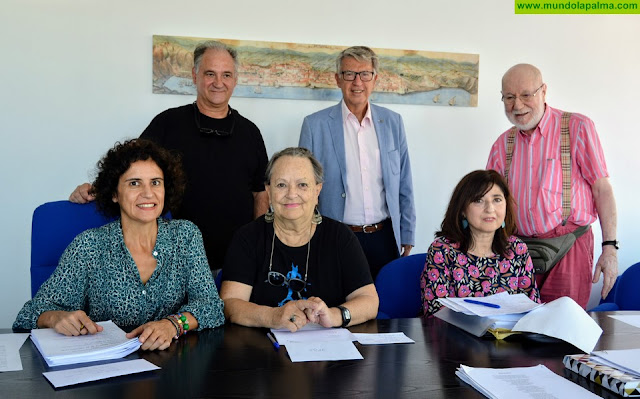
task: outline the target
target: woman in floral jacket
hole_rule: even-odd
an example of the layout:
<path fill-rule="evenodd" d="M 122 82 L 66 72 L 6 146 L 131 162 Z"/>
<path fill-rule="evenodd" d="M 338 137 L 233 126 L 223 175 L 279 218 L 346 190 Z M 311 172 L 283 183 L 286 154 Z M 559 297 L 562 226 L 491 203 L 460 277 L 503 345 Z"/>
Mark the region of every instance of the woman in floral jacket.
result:
<path fill-rule="evenodd" d="M 427 254 L 425 266 L 421 279 L 423 315 L 430 316 L 439 310 L 441 305 L 436 298 L 449 297 L 478 297 L 491 295 L 505 291 L 511 293 L 525 293 L 534 301 L 539 302 L 539 292 L 536 286 L 532 262 L 525 244 L 513 234 L 515 230 L 515 214 L 513 210 L 512 198 L 507 185 L 503 178 L 497 172 L 490 170 L 480 170 L 469 173 L 461 180 L 454 190 L 440 230 L 435 234 L 436 238 L 431 245 Z"/>

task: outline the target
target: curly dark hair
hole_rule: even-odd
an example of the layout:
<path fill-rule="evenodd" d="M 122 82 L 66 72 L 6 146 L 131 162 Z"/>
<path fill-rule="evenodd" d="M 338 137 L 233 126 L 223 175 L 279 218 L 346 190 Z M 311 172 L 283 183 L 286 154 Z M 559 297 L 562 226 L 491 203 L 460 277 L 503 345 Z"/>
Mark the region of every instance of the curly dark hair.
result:
<path fill-rule="evenodd" d="M 101 213 L 108 217 L 120 217 L 120 207 L 118 203 L 113 202 L 112 197 L 116 194 L 120 177 L 127 171 L 134 162 L 140 161 L 153 160 L 164 173 L 165 201 L 162 214 L 164 215 L 170 210 L 174 210 L 178 207 L 185 189 L 186 181 L 180 156 L 175 153 L 166 150 L 151 141 L 143 139 L 132 139 L 122 143 L 117 142 L 97 164 L 97 175 L 90 192 L 94 195 L 97 208 Z"/>
<path fill-rule="evenodd" d="M 445 237 L 450 241 L 459 243 L 461 251 L 466 253 L 473 244 L 473 239 L 469 228 L 462 228 L 463 213 L 471 203 L 481 198 L 495 185 L 501 189 L 504 195 L 506 203 L 505 227 L 497 230 L 492 243 L 492 252 L 504 255 L 508 247 L 508 238 L 516 231 L 514 208 L 514 201 L 507 184 L 503 177 L 497 172 L 493 170 L 476 170 L 463 177 L 454 190 L 442 223 L 440 231 L 436 232 L 435 236 Z"/>

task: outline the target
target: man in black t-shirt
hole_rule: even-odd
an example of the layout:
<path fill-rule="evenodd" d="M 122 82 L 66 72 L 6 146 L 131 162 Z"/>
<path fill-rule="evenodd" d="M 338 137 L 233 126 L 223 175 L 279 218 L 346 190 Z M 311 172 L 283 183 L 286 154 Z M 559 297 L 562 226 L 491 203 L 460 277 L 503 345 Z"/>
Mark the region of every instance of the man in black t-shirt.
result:
<path fill-rule="evenodd" d="M 140 137 L 154 141 L 167 149 L 179 152 L 182 156 L 183 167 L 187 177 L 187 187 L 180 208 L 171 210 L 173 218 L 187 219 L 195 223 L 202 232 L 211 269 L 221 269 L 228 246 L 234 231 L 267 211 L 268 202 L 264 188 L 264 172 L 268 161 L 263 139 L 257 126 L 231 108 L 228 103 L 237 82 L 237 52 L 221 42 L 209 41 L 198 45 L 194 51 L 193 82 L 197 89 L 197 100 L 192 104 L 166 110 L 155 117 Z M 93 200 L 89 183 L 77 187 L 69 199 L 73 202 L 83 203 Z"/>

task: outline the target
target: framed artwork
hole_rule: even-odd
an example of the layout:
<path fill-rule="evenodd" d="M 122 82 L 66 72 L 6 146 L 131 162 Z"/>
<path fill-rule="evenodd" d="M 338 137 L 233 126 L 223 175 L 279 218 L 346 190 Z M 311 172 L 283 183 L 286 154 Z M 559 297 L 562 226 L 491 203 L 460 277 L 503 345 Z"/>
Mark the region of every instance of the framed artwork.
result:
<path fill-rule="evenodd" d="M 336 57 L 346 47 L 329 45 L 272 42 L 153 35 L 153 92 L 161 94 L 175 94 L 196 95 L 196 89 L 192 82 L 193 52 L 198 43 L 208 40 L 216 40 L 234 47 L 238 53 L 238 82 L 233 95 L 237 97 L 326 100 L 338 101 L 342 95 L 335 82 Z M 371 100 L 377 103 L 392 103 L 443 106 L 477 106 L 479 66 L 479 54 L 473 54 L 373 48 L 379 58 L 378 78 Z"/>

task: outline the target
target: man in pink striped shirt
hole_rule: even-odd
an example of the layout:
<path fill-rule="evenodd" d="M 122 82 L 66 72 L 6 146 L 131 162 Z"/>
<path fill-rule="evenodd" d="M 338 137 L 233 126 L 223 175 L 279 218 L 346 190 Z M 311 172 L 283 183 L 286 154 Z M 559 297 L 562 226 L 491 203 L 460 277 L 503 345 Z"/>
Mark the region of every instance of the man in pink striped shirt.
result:
<path fill-rule="evenodd" d="M 618 273 L 616 229 L 617 218 L 615 200 L 610 182 L 602 148 L 593 122 L 584 115 L 572 113 L 569 124 L 571 163 L 571 212 L 565 224 L 562 219 L 561 111 L 548 106 L 545 101 L 547 87 L 540 72 L 534 65 L 518 64 L 508 70 L 502 78 L 502 99 L 507 117 L 517 128 L 508 179 L 517 207 L 517 224 L 518 234 L 525 237 L 551 238 L 570 233 L 579 227 L 589 225 L 600 218 L 603 247 L 592 277 L 594 237 L 591 229 L 579 237 L 571 249 L 552 270 L 536 278 L 543 302 L 548 302 L 563 296 L 570 296 L 585 309 L 589 299 L 592 282 L 597 283 L 602 272 L 603 278 L 602 298 L 606 297 L 616 280 Z M 493 169 L 504 175 L 506 168 L 506 152 L 509 129 L 501 135 L 492 147 L 486 169 Z"/>

